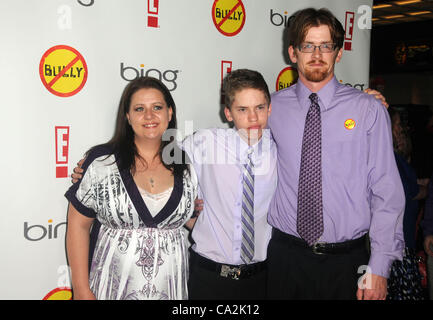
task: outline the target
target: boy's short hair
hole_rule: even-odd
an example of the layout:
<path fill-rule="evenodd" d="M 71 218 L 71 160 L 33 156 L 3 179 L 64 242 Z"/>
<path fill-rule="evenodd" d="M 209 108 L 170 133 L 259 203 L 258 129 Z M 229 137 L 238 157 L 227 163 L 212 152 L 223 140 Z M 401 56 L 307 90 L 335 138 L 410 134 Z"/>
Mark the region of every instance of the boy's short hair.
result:
<path fill-rule="evenodd" d="M 325 8 L 322 8 L 318 10 L 314 8 L 306 8 L 295 13 L 290 23 L 289 30 L 289 46 L 298 47 L 305 39 L 308 30 L 312 27 L 319 27 L 320 25 L 324 25 L 328 26 L 330 31 L 332 40 L 335 44 L 337 48 L 342 48 L 344 40 L 345 31 L 342 25 L 339 21 L 330 11 Z"/>
<path fill-rule="evenodd" d="M 271 100 L 269 90 L 267 84 L 262 75 L 258 72 L 253 70 L 245 69 L 237 69 L 227 74 L 223 81 L 223 91 L 225 95 L 225 103 L 226 107 L 230 109 L 235 98 L 235 94 L 241 90 L 250 88 L 255 89 L 262 91 L 265 96 L 268 106 Z"/>

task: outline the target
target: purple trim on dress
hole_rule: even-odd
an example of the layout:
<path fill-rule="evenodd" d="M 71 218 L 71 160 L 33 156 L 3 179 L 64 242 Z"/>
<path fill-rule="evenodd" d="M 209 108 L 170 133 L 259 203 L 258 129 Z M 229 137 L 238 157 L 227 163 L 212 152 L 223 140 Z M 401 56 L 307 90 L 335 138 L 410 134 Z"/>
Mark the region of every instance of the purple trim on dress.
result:
<path fill-rule="evenodd" d="M 129 170 L 125 169 L 120 172 L 121 177 L 124 184 L 127 192 L 131 200 L 135 207 L 140 218 L 144 224 L 148 227 L 153 228 L 170 216 L 177 208 L 182 197 L 183 191 L 183 178 L 176 175 L 174 177 L 174 186 L 169 199 L 165 205 L 158 213 L 154 218 L 152 216 L 147 207 Z"/>
<path fill-rule="evenodd" d="M 79 213 L 90 218 L 96 218 L 96 212 L 82 204 L 76 197 L 76 193 L 82 181 L 81 179 L 76 183 L 72 184 L 65 194 L 65 196 L 71 203 Z M 112 152 L 111 153 L 111 149 L 105 146 L 98 146 L 94 148 L 87 156 L 82 166 L 83 171 L 82 175 L 84 175 L 89 166 L 95 159 L 105 155 L 110 156 Z"/>

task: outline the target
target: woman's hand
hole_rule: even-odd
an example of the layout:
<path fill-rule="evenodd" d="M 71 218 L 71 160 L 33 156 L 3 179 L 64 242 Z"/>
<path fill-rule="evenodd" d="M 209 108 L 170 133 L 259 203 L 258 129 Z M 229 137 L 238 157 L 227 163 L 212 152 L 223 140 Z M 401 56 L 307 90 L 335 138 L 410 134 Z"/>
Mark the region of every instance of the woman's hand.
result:
<path fill-rule="evenodd" d="M 89 288 L 85 290 L 74 290 L 73 293 L 73 300 L 96 300 L 96 298 Z"/>

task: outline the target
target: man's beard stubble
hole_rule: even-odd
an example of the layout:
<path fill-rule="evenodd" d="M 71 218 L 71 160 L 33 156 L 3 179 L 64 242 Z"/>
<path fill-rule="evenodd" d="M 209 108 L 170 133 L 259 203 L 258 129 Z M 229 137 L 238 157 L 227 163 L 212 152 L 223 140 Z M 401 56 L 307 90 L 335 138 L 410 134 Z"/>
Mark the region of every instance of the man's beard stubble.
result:
<path fill-rule="evenodd" d="M 313 70 L 307 69 L 305 69 L 305 77 L 308 81 L 315 82 L 320 82 L 324 80 L 325 80 L 328 75 L 327 65 L 325 61 L 320 60 L 318 61 L 312 61 L 307 64 L 308 65 L 312 64 L 321 63 L 325 69 L 319 68 L 321 69 L 315 68 Z"/>

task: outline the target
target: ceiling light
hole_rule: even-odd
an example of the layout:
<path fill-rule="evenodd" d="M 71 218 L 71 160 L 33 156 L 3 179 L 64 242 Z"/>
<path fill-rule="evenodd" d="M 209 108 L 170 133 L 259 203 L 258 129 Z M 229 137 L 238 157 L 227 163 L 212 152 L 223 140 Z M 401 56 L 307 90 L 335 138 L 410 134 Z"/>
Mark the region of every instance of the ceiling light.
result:
<path fill-rule="evenodd" d="M 378 4 L 380 5 L 375 5 L 374 4 L 373 9 L 379 9 L 388 7 L 392 7 L 392 5 L 390 4 Z"/>
<path fill-rule="evenodd" d="M 394 15 L 384 16 L 381 18 L 389 19 L 393 19 L 405 17 L 404 15 L 398 14 L 400 15 Z"/>
<path fill-rule="evenodd" d="M 398 5 L 403 5 L 410 4 L 414 3 L 421 2 L 421 0 L 405 0 L 403 1 L 395 1 L 394 3 Z"/>
<path fill-rule="evenodd" d="M 430 11 L 419 11 L 417 12 L 408 12 L 409 15 L 414 16 L 419 15 L 433 13 Z"/>

